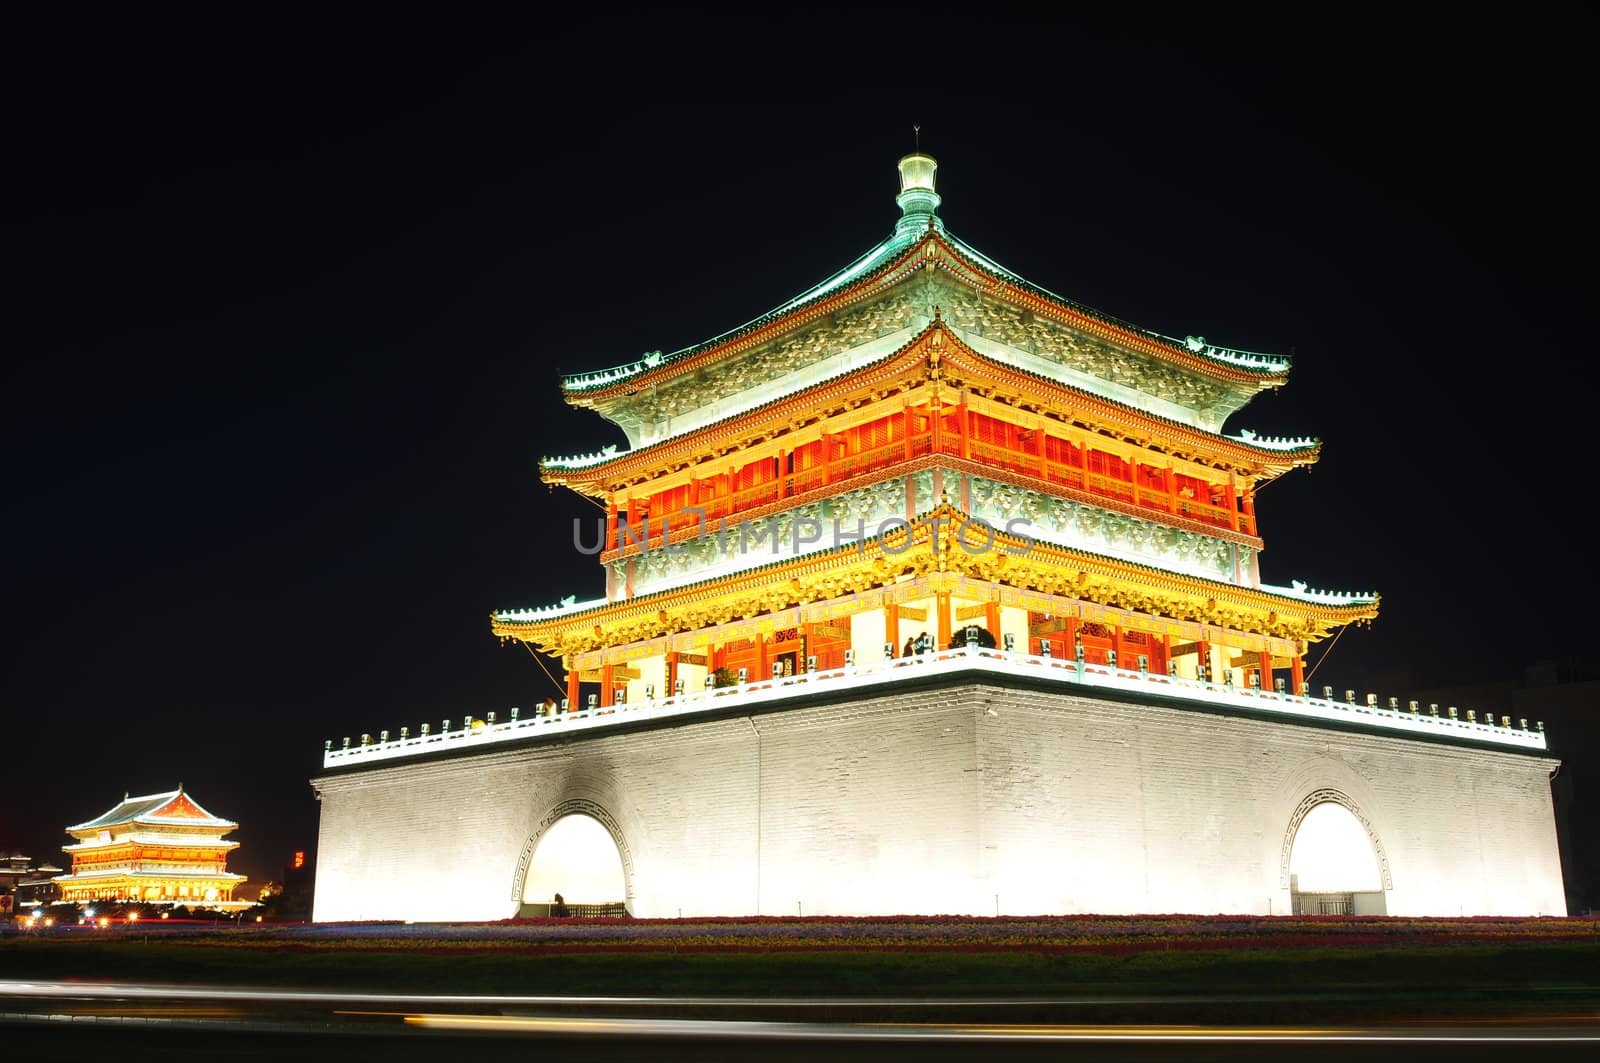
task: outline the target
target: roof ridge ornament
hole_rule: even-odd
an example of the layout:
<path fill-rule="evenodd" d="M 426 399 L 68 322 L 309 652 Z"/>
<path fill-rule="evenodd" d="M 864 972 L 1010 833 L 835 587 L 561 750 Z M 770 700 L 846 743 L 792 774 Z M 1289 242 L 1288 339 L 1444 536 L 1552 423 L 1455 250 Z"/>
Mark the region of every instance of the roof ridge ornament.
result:
<path fill-rule="evenodd" d="M 896 201 L 902 212 L 902 216 L 894 231 L 896 239 L 913 240 L 931 229 L 942 232 L 943 226 L 936 213 L 942 201 L 935 189 L 937 162 L 933 157 L 918 151 L 901 158 L 898 163 L 900 186 Z"/>
<path fill-rule="evenodd" d="M 1292 359 L 1283 355 L 1241 350 L 1211 343 L 1202 336 L 1189 335 L 1181 341 L 1181 346 L 1195 355 L 1232 364 L 1275 372 L 1287 371 Z M 1155 337 L 1179 345 L 1179 341 L 1156 332 L 1149 332 Z"/>

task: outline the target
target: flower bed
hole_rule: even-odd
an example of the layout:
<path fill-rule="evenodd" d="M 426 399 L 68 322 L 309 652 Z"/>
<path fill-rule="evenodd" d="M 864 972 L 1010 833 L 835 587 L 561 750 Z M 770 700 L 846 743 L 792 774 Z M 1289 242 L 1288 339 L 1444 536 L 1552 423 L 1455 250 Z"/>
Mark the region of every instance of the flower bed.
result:
<path fill-rule="evenodd" d="M 466 953 L 488 951 L 549 953 L 927 951 L 1131 954 L 1151 951 L 1260 950 L 1387 947 L 1413 945 L 1459 946 L 1600 941 L 1600 921 L 1592 918 L 1483 918 L 1449 919 L 1215 916 L 947 917 L 903 916 L 874 918 L 732 918 L 668 920 L 597 919 L 533 919 L 484 924 L 332 924 L 173 929 L 185 939 L 247 950 L 405 952 Z M 164 931 L 141 924 L 109 928 L 94 938 Z"/>

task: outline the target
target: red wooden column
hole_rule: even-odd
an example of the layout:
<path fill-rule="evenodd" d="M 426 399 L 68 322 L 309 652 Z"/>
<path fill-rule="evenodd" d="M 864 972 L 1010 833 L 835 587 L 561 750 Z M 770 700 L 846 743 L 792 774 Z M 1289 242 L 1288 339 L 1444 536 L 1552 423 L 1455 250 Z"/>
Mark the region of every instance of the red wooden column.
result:
<path fill-rule="evenodd" d="M 1112 629 L 1113 635 L 1113 649 L 1115 653 L 1117 663 L 1116 668 L 1125 669 L 1129 667 L 1125 657 L 1123 630 L 1120 625 L 1113 625 Z"/>
<path fill-rule="evenodd" d="M 1260 685 L 1262 690 L 1270 691 L 1273 686 L 1273 657 L 1270 648 L 1264 651 L 1258 651 L 1258 669 L 1260 677 Z"/>
<path fill-rule="evenodd" d="M 957 406 L 959 441 L 959 456 L 964 459 L 970 459 L 970 440 L 971 430 L 968 404 L 964 392 L 962 400 Z"/>
<path fill-rule="evenodd" d="M 900 651 L 899 622 L 899 608 L 897 603 L 887 603 L 885 607 L 886 640 L 893 648 L 893 655 L 898 655 Z"/>
<path fill-rule="evenodd" d="M 635 508 L 634 501 L 631 497 L 623 500 L 618 512 L 618 521 L 617 544 L 620 548 L 630 537 L 637 538 L 640 531 L 634 516 Z"/>
<path fill-rule="evenodd" d="M 806 658 L 810 656 L 817 656 L 814 639 L 814 624 L 809 622 L 800 624 L 801 632 L 801 650 L 799 671 L 803 672 Z M 819 658 L 818 665 L 819 669 L 823 667 L 823 663 Z"/>
<path fill-rule="evenodd" d="M 1304 664 L 1302 656 L 1297 654 L 1291 658 L 1291 675 L 1292 693 L 1297 695 L 1301 694 L 1304 684 L 1303 668 Z"/>
<path fill-rule="evenodd" d="M 942 441 L 942 409 L 938 397 L 933 397 L 928 404 L 931 429 L 931 452 L 936 454 L 940 452 Z"/>
<path fill-rule="evenodd" d="M 1212 669 L 1211 648 L 1209 641 L 1202 639 L 1198 641 L 1199 655 L 1199 670 L 1208 680 L 1215 681 L 1216 677 L 1210 674 Z"/>
<path fill-rule="evenodd" d="M 1000 616 L 1000 607 L 998 603 L 992 601 L 985 604 L 985 621 L 986 627 L 994 641 L 996 647 L 1000 647 L 1002 643 Z"/>
<path fill-rule="evenodd" d="M 1074 656 L 1080 622 L 1077 617 L 1068 617 L 1065 635 L 1064 655 L 1069 658 Z"/>
<path fill-rule="evenodd" d="M 780 448 L 777 459 L 777 473 L 779 485 L 778 494 L 780 498 L 789 497 L 792 493 L 792 482 L 788 475 L 788 465 L 792 451 Z"/>
<path fill-rule="evenodd" d="M 580 673 L 574 663 L 568 670 L 566 679 L 568 708 L 573 711 L 578 707 L 580 699 Z"/>
<path fill-rule="evenodd" d="M 1047 444 L 1047 434 L 1043 420 L 1041 418 L 1034 427 L 1035 449 L 1038 465 L 1038 475 L 1041 480 L 1048 481 Z"/>
<path fill-rule="evenodd" d="M 607 528 L 606 549 L 610 551 L 616 548 L 618 540 L 618 508 L 614 498 L 608 503 L 607 512 Z"/>
<path fill-rule="evenodd" d="M 937 649 L 944 649 L 948 647 L 952 636 L 951 600 L 949 592 L 941 591 L 936 593 L 937 625 Z"/>
<path fill-rule="evenodd" d="M 832 482 L 832 475 L 831 466 L 833 437 L 831 433 L 823 432 L 821 437 L 822 451 L 823 486 Z"/>
<path fill-rule="evenodd" d="M 675 683 L 678 676 L 678 652 L 673 651 L 666 654 L 666 665 L 665 684 L 666 688 L 662 693 L 662 697 L 669 696 L 675 693 Z"/>
<path fill-rule="evenodd" d="M 902 418 L 904 437 L 904 458 L 908 461 L 914 457 L 914 446 L 913 433 L 915 420 L 912 407 L 908 404 L 903 407 Z"/>
<path fill-rule="evenodd" d="M 1245 519 L 1245 527 L 1241 529 L 1252 535 L 1256 534 L 1256 524 L 1254 508 L 1254 488 L 1248 488 L 1242 492 L 1241 502 Z"/>
<path fill-rule="evenodd" d="M 754 637 L 756 653 L 756 674 L 750 677 L 752 681 L 764 680 L 770 678 L 769 649 L 768 643 L 765 637 L 758 633 Z"/>
<path fill-rule="evenodd" d="M 1175 472 L 1170 463 L 1163 471 L 1163 480 L 1165 489 L 1168 496 L 1168 503 L 1169 513 L 1174 514 L 1178 513 L 1179 504 L 1175 480 Z"/>
<path fill-rule="evenodd" d="M 1238 505 L 1236 500 L 1237 496 L 1234 480 L 1234 474 L 1230 471 L 1228 481 L 1224 488 L 1225 501 L 1229 512 L 1229 516 L 1232 529 L 1236 532 L 1240 530 L 1240 515 Z"/>
<path fill-rule="evenodd" d="M 600 706 L 611 706 L 613 702 L 614 678 L 613 666 L 609 664 L 603 664 L 601 670 Z M 571 707 L 576 708 L 575 704 Z"/>

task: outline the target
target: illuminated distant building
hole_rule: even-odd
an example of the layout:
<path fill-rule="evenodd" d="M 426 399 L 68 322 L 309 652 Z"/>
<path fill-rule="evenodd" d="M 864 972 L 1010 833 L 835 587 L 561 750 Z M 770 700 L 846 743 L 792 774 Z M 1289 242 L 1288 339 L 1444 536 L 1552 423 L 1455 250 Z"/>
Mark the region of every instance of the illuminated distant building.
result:
<path fill-rule="evenodd" d="M 0 916 L 4 915 L 7 907 L 12 906 L 17 910 L 34 907 L 54 900 L 59 895 L 52 876 L 63 870 L 47 863 L 35 866 L 29 856 L 18 853 L 0 855 L 0 897 L 9 898 L 9 904 L 0 900 Z"/>
<path fill-rule="evenodd" d="M 315 918 L 499 918 L 523 903 L 549 828 L 573 814 L 596 820 L 612 840 L 633 915 L 1154 912 L 1477 914 L 1565 913 L 1548 778 L 1555 767 L 1540 725 L 1306 686 L 1308 646 L 1378 614 L 1378 596 L 1264 581 L 1256 499 L 1264 484 L 1318 459 L 1321 443 L 1226 426 L 1256 396 L 1287 384 L 1289 359 L 1161 334 L 1090 310 L 1019 277 L 945 229 L 931 156 L 902 158 L 894 232 L 842 271 L 766 314 L 701 344 L 562 380 L 565 399 L 616 424 L 627 446 L 541 462 L 542 479 L 590 498 L 605 516 L 575 529 L 572 552 L 599 554 L 604 595 L 491 615 L 493 633 L 556 655 L 566 669 L 562 705 L 433 723 L 329 743 L 315 787 L 322 803 Z M 1329 512 L 1352 535 L 1380 534 L 1382 521 Z"/>
<path fill-rule="evenodd" d="M 223 909 L 247 908 L 254 902 L 234 899 L 233 893 L 246 877 L 226 870 L 227 854 L 239 845 L 222 837 L 239 825 L 212 815 L 180 788 L 174 791 L 137 797 L 128 796 L 101 816 L 67 828 L 76 841 L 62 848 L 72 859 L 72 871 L 55 879 L 64 901 L 83 903 L 113 901 Z"/>

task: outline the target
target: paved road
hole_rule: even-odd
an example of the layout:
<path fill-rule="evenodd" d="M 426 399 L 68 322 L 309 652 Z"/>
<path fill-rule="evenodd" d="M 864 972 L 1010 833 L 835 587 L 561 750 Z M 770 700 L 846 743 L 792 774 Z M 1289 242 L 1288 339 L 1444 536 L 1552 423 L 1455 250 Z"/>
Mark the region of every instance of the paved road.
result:
<path fill-rule="evenodd" d="M 1040 1019 L 1106 1007 L 1107 999 L 915 1001 L 909 1000 L 819 1000 L 350 994 L 107 983 L 0 981 L 0 1044 L 37 1046 L 55 1059 L 164 1059 L 439 1060 L 441 1053 L 479 1059 L 526 1059 L 533 1051 L 558 1052 L 563 1059 L 760 1059 L 767 1063 L 806 1059 L 892 1059 L 1059 1058 L 1067 1052 L 1084 1059 L 1281 1059 L 1490 1059 L 1537 1053 L 1542 1059 L 1600 1058 L 1600 1015 L 1500 1015 L 1481 1021 L 1422 1021 L 1306 1026 L 1133 1022 L 1113 1024 Z M 1127 1014 L 1160 1014 L 1162 999 L 1130 997 L 1114 1001 Z M 1249 1001 L 1219 996 L 1209 1000 L 1219 1013 L 1240 1012 Z"/>

